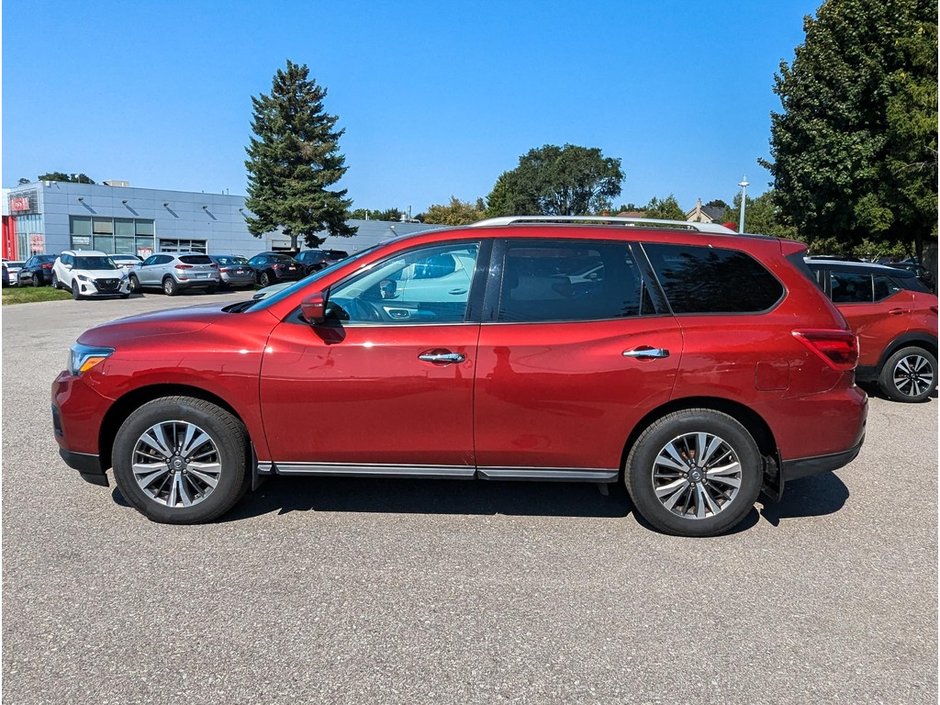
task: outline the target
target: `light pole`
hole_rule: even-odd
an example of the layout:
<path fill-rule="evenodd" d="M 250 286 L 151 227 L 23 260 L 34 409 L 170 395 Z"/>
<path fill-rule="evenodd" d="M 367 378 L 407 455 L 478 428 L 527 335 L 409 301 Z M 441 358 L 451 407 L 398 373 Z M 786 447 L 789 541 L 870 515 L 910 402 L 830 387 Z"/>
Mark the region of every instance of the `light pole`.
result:
<path fill-rule="evenodd" d="M 746 180 L 746 175 L 742 177 L 742 181 L 738 185 L 742 188 L 739 223 L 739 233 L 744 233 L 744 225 L 746 201 L 746 189 L 749 184 Z"/>

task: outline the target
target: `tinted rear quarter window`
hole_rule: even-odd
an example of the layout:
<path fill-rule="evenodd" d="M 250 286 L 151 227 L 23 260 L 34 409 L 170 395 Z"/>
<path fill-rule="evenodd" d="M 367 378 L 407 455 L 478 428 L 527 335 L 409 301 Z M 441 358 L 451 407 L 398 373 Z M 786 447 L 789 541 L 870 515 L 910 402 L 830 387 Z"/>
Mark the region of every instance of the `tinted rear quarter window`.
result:
<path fill-rule="evenodd" d="M 674 313 L 678 314 L 701 313 L 753 313 L 768 310 L 780 300 L 784 292 L 782 284 L 751 256 L 743 252 L 721 248 L 681 245 L 645 244 L 644 247 Z"/>

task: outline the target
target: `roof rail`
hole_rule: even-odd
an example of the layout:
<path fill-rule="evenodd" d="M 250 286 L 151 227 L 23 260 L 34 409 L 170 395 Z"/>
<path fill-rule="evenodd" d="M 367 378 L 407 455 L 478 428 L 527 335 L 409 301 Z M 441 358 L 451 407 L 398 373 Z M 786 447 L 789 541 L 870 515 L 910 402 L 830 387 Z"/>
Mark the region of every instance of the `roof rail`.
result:
<path fill-rule="evenodd" d="M 705 233 L 726 234 L 738 234 L 734 231 L 722 225 L 673 220 L 596 216 L 543 216 L 508 216 L 491 218 L 473 223 L 470 227 L 504 226 L 512 224 L 537 223 L 607 223 L 635 227 L 669 228 L 691 230 Z"/>

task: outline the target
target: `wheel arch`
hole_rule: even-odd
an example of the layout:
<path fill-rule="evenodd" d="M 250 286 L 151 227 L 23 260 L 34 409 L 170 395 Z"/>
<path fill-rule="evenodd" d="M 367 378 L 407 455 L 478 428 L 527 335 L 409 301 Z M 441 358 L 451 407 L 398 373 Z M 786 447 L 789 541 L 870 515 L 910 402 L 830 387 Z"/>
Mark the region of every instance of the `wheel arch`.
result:
<path fill-rule="evenodd" d="M 889 358 L 896 352 L 905 347 L 919 347 L 928 350 L 936 359 L 938 355 L 937 338 L 926 333 L 908 332 L 892 340 L 885 348 L 879 360 L 876 370 L 876 374 L 880 375 L 882 369 Z"/>
<path fill-rule="evenodd" d="M 626 465 L 626 459 L 641 433 L 660 418 L 677 411 L 696 408 L 709 409 L 727 414 L 743 425 L 753 438 L 762 456 L 778 462 L 778 450 L 774 435 L 766 421 L 758 414 L 744 404 L 731 400 L 718 397 L 697 396 L 675 399 L 652 410 L 636 423 L 629 435 L 623 449 L 620 466 L 622 474 Z"/>
<path fill-rule="evenodd" d="M 116 400 L 106 412 L 99 429 L 99 457 L 103 470 L 112 466 L 112 450 L 117 432 L 124 421 L 133 411 L 146 403 L 163 397 L 184 396 L 196 398 L 215 404 L 230 413 L 246 427 L 246 433 L 248 427 L 244 419 L 233 406 L 220 396 L 201 388 L 184 384 L 155 384 L 133 390 Z"/>

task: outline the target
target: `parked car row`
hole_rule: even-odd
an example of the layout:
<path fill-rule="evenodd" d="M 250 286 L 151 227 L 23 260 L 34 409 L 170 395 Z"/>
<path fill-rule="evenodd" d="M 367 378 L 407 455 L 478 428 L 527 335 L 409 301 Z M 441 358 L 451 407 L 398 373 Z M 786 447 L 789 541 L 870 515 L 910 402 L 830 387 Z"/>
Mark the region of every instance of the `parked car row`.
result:
<path fill-rule="evenodd" d="M 50 254 L 35 255 L 24 262 L 3 260 L 3 286 L 50 286 L 70 290 L 76 298 L 123 295 L 148 289 L 160 290 L 171 296 L 183 290 L 202 290 L 210 293 L 219 288 L 250 288 L 258 284 L 264 287 L 273 283 L 295 281 L 349 256 L 347 252 L 336 250 L 309 250 L 299 253 L 297 258 L 279 252 L 263 252 L 249 259 L 232 254 L 212 255 L 197 252 L 157 253 L 144 259 L 135 255 L 106 253 L 97 251 L 67 250 L 58 256 Z"/>

